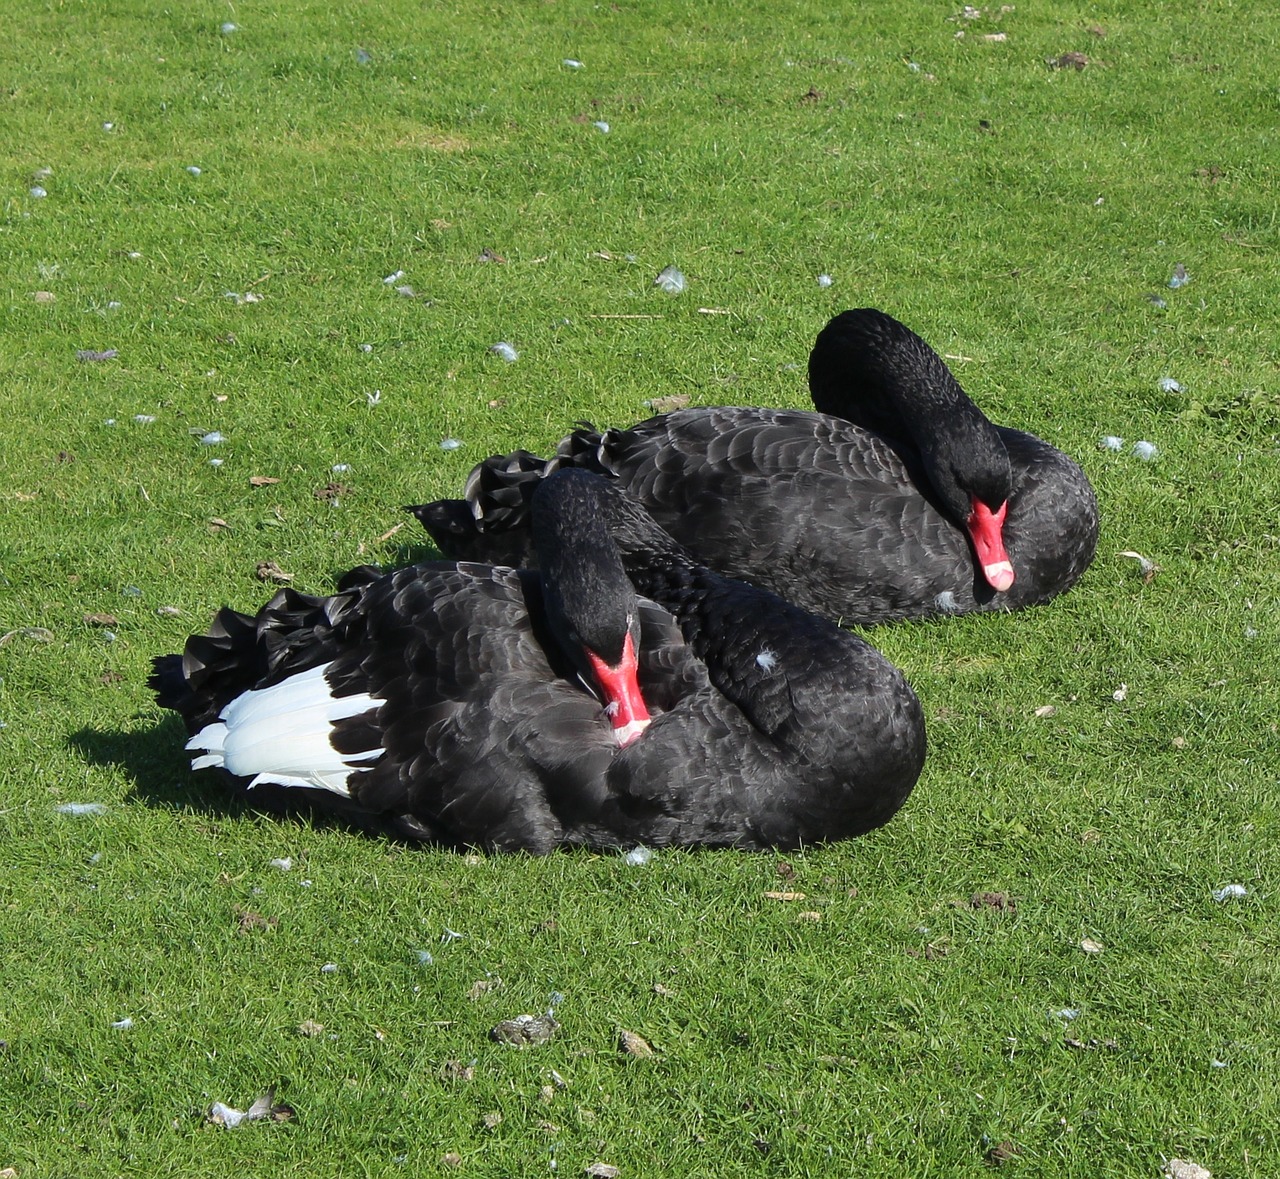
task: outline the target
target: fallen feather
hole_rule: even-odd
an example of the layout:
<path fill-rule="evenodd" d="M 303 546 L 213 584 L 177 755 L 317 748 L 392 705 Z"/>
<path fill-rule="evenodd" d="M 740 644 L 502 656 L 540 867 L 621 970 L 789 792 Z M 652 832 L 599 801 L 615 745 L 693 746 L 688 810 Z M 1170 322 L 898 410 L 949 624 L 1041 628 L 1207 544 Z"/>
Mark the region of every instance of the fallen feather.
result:
<path fill-rule="evenodd" d="M 39 185 L 34 185 L 30 187 L 29 192 L 30 196 L 36 199 L 41 199 L 48 196 L 46 189 Z"/>
<path fill-rule="evenodd" d="M 114 1029 L 121 1030 L 129 1030 L 133 1025 L 134 1020 L 130 1017 L 125 1017 L 117 1021 L 112 1022 L 110 1026 Z"/>
<path fill-rule="evenodd" d="M 404 298 L 416 298 L 416 290 L 410 285 L 402 285 L 395 288 L 395 293 Z"/>
<path fill-rule="evenodd" d="M 156 419 L 155 415 L 143 414 L 134 414 L 133 420 L 135 423 L 145 425 L 154 423 Z"/>
<path fill-rule="evenodd" d="M 1050 1012 L 1050 1016 L 1067 1022 L 1073 1021 L 1079 1017 L 1080 1013 L 1079 1009 L 1069 1007 Z"/>
<path fill-rule="evenodd" d="M 1139 562 L 1139 570 L 1144 580 L 1149 582 L 1161 571 L 1161 567 L 1149 558 L 1135 551 L 1122 551 L 1117 554 L 1124 558 L 1134 559 Z"/>
<path fill-rule="evenodd" d="M 373 58 L 370 52 L 363 48 L 357 48 L 354 55 L 357 64 L 366 65 L 372 62 Z"/>
<path fill-rule="evenodd" d="M 270 866 L 278 869 L 282 871 L 287 872 L 292 869 L 293 863 L 290 857 L 274 858 L 269 862 Z"/>
<path fill-rule="evenodd" d="M 464 939 L 466 935 L 446 927 L 441 934 L 440 941 L 442 944 Z"/>
<path fill-rule="evenodd" d="M 1085 938 L 1080 942 L 1080 947 L 1083 952 L 1093 955 L 1099 954 L 1103 951 L 1104 947 L 1100 942 L 1090 938 Z"/>
<path fill-rule="evenodd" d="M 512 1019 L 501 1021 L 490 1030 L 490 1038 L 497 1042 L 522 1049 L 544 1044 L 552 1038 L 560 1026 L 549 1013 L 541 1016 L 522 1014 Z"/>
<path fill-rule="evenodd" d="M 817 276 L 817 284 L 821 289 L 829 288 L 833 282 L 832 276 L 828 274 L 824 273 Z"/>
<path fill-rule="evenodd" d="M 393 285 L 405 276 L 406 272 L 402 270 L 398 270 L 384 277 L 382 281 L 385 285 Z"/>
<path fill-rule="evenodd" d="M 1184 389 L 1176 379 L 1169 377 L 1163 377 L 1158 382 L 1158 387 L 1162 392 L 1171 393 L 1180 393 Z"/>
<path fill-rule="evenodd" d="M 608 134 L 610 131 L 610 126 L 608 122 L 599 119 L 598 121 L 594 121 L 592 125 L 603 134 Z"/>
<path fill-rule="evenodd" d="M 221 467 L 224 463 L 224 459 L 215 457 L 208 460 L 208 465 L 215 467 Z"/>
<path fill-rule="evenodd" d="M 1041 706 L 1034 710 L 1034 715 L 1038 718 L 1049 718 L 1055 716 L 1057 712 L 1056 706 L 1050 704 Z"/>
<path fill-rule="evenodd" d="M 87 349 L 83 349 L 76 352 L 76 359 L 81 362 L 100 362 L 116 358 L 118 355 L 118 351 L 114 349 L 99 350 Z"/>
<path fill-rule="evenodd" d="M 224 35 L 228 35 L 237 31 L 238 31 L 238 27 L 235 23 L 228 21 L 221 23 L 220 32 Z"/>
<path fill-rule="evenodd" d="M 191 176 L 197 177 L 202 174 L 202 169 L 194 164 L 186 168 L 186 170 Z"/>
<path fill-rule="evenodd" d="M 105 814 L 109 809 L 106 804 L 95 802 L 86 803 L 70 802 L 58 805 L 55 809 L 57 813 L 74 816 L 84 816 Z"/>
<path fill-rule="evenodd" d="M 424 949 L 418 949 L 414 951 L 418 964 L 422 966 L 428 966 L 434 964 L 434 958 L 430 950 Z"/>
<path fill-rule="evenodd" d="M 348 463 L 338 463 L 331 466 L 331 471 L 334 473 L 347 473 L 352 469 Z"/>
<path fill-rule="evenodd" d="M 686 281 L 682 272 L 674 265 L 669 265 L 658 274 L 654 281 L 654 285 L 659 287 L 665 292 L 672 295 L 680 294 L 685 289 Z"/>
<path fill-rule="evenodd" d="M 1158 449 L 1154 444 L 1147 441 L 1139 441 L 1134 443 L 1132 449 L 1133 454 L 1138 458 L 1144 461 L 1152 461 L 1158 454 Z"/>
<path fill-rule="evenodd" d="M 1112 697 L 1115 702 L 1120 703 L 1124 702 L 1127 698 L 1128 692 L 1128 688 L 1127 683 L 1122 682 L 1112 693 Z"/>
<path fill-rule="evenodd" d="M 1191 280 L 1190 276 L 1183 265 L 1180 263 L 1175 266 L 1173 273 L 1168 282 L 1169 289 L 1178 289 L 1188 284 Z"/>
<path fill-rule="evenodd" d="M 295 1116 L 295 1111 L 288 1104 L 275 1102 L 274 1088 L 268 1088 L 265 1093 L 255 1101 L 247 1111 L 242 1111 L 221 1102 L 214 1102 L 210 1108 L 207 1118 L 208 1122 L 231 1129 L 245 1123 L 266 1119 L 277 1121 L 286 1121 Z"/>
<path fill-rule="evenodd" d="M 205 446 L 209 446 L 221 444 L 225 441 L 225 436 L 219 431 L 215 430 L 204 434 L 199 439 L 199 443 Z"/>
<path fill-rule="evenodd" d="M 1240 884 L 1230 884 L 1213 890 L 1212 895 L 1214 900 L 1220 903 L 1232 899 L 1239 899 L 1247 896 L 1247 891 L 1246 887 Z"/>
<path fill-rule="evenodd" d="M 1159 293 L 1148 293 L 1145 297 L 1152 305 L 1158 309 L 1163 309 L 1167 308 L 1167 302 Z"/>
<path fill-rule="evenodd" d="M 564 59 L 561 64 L 567 68 L 576 69 L 584 68 L 584 63 L 575 59 Z"/>
<path fill-rule="evenodd" d="M 490 346 L 488 350 L 510 364 L 517 360 L 519 355 L 518 351 L 509 343 L 504 341 L 500 341 Z"/>
<path fill-rule="evenodd" d="M 366 343 L 362 343 L 358 345 L 358 350 L 363 353 L 371 353 L 373 350 L 373 345 Z"/>
<path fill-rule="evenodd" d="M 325 974 L 336 974 L 339 970 L 339 966 L 335 963 L 324 963 L 320 968 L 320 973 Z"/>
<path fill-rule="evenodd" d="M 622 857 L 625 864 L 635 867 L 644 866 L 652 859 L 652 850 L 643 846 L 638 846 L 626 852 Z"/>
<path fill-rule="evenodd" d="M 441 451 L 452 451 L 458 449 L 463 445 L 461 441 L 455 438 L 447 437 L 439 443 Z"/>
<path fill-rule="evenodd" d="M 1111 435 L 1102 436 L 1101 443 L 1102 447 L 1109 450 L 1118 452 L 1123 448 L 1124 440 L 1122 437 Z"/>
<path fill-rule="evenodd" d="M 375 389 L 374 391 L 366 393 L 367 402 L 369 406 L 376 406 L 381 402 L 382 392 L 380 389 Z"/>

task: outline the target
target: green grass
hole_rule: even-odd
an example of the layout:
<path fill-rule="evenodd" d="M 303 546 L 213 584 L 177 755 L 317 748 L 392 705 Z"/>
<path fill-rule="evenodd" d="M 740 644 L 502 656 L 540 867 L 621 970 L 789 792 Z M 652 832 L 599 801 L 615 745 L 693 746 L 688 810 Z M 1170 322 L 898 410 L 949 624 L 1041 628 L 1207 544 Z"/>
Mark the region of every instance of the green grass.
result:
<path fill-rule="evenodd" d="M 1011 1174 L 1155 1177 L 1166 1157 L 1194 1158 L 1223 1179 L 1280 1173 L 1277 688 L 1279 451 L 1276 14 L 1261 3 L 1055 5 L 958 19 L 959 5 L 319 4 L 154 6 L 50 1 L 8 14 L 0 58 L 3 456 L 0 467 L 0 928 L 0 1162 L 26 1179 L 87 1175 L 550 1175 L 609 1161 L 626 1175 L 983 1175 L 994 1143 L 1016 1143 Z M 546 449 L 578 418 L 625 424 L 653 397 L 684 392 L 696 403 L 802 405 L 808 344 L 831 313 L 869 303 L 893 312 L 937 346 L 993 419 L 1031 429 L 1081 458 L 1105 512 L 1096 566 L 1062 601 L 1032 612 L 887 628 L 871 637 L 917 686 L 929 716 L 931 756 L 915 795 L 892 825 L 862 841 L 786 856 L 661 852 L 643 869 L 592 854 L 496 859 L 406 849 L 343 830 L 257 815 L 185 767 L 178 727 L 148 700 L 147 667 L 226 602 L 250 610 L 267 596 L 254 565 L 273 559 L 313 593 L 357 561 L 399 562 L 427 551 L 398 506 L 456 492 L 473 461 L 516 444 Z M 205 1126 L 212 1100 L 245 1107 L 270 1084 L 298 1113 L 287 1125 Z M 522 1053 L 487 1040 L 498 1019 L 545 1009 L 556 991 L 559 1034 Z M 620 1027 L 652 1041 L 652 1061 L 618 1053 Z M 674 300 L 651 283 L 673 261 L 690 280 Z M 1006 892 L 1015 909 L 972 908 L 976 892 Z M 400 268 L 419 297 L 399 297 L 382 279 Z M 71 800 L 105 804 L 97 817 L 56 813 Z M 1080 72 L 1045 64 L 1071 50 L 1091 59 Z M 1218 905 L 1211 890 L 1236 881 L 1249 896 Z M 1140 437 L 1160 447 L 1149 465 L 1127 453 Z M 1125 549 L 1161 565 L 1146 584 Z M 487 352 L 500 339 L 520 349 L 514 365 Z M 103 364 L 75 360 L 90 348 L 120 351 Z M 347 488 L 335 504 L 313 494 L 334 480 Z M 113 641 L 85 615 L 114 614 Z"/>

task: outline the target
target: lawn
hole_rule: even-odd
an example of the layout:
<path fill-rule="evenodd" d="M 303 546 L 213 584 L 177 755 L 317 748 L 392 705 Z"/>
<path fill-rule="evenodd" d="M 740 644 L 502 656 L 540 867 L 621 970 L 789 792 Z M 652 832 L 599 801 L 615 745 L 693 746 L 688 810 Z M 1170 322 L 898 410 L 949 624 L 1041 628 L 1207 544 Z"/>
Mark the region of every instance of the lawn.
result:
<path fill-rule="evenodd" d="M 3 451 L 0 457 L 0 1165 L 27 1179 L 80 1176 L 509 1175 L 771 1175 L 1157 1177 L 1170 1159 L 1195 1161 L 1221 1179 L 1280 1175 L 1280 849 L 1278 708 L 1280 408 L 1277 14 L 1264 3 L 949 4 L 384 3 L 156 4 L 45 0 L 8 13 L 0 60 Z M 1097 562 L 1076 588 L 1048 607 L 867 631 L 917 688 L 929 722 L 930 758 L 914 795 L 891 825 L 861 840 L 783 855 L 659 851 L 644 865 L 595 853 L 505 858 L 408 848 L 334 826 L 259 814 L 185 763 L 180 726 L 145 690 L 151 657 L 174 650 L 222 604 L 254 610 L 272 591 L 256 572 L 265 561 L 317 594 L 357 562 L 401 563 L 431 552 L 402 505 L 457 493 L 472 463 L 518 444 L 545 451 L 579 419 L 625 425 L 673 395 L 695 404 L 804 405 L 807 349 L 831 314 L 867 304 L 886 309 L 931 341 L 993 420 L 1036 432 L 1083 463 L 1104 511 Z M 553 1009 L 559 1030 L 524 1051 L 489 1038 L 499 1021 Z M 229 1129 L 208 1119 L 215 1101 L 243 1110 L 270 1088 L 288 1111 Z M 653 283 L 672 264 L 688 281 L 674 297 Z M 624 1051 L 622 1031 L 641 1037 L 653 1055 Z"/>

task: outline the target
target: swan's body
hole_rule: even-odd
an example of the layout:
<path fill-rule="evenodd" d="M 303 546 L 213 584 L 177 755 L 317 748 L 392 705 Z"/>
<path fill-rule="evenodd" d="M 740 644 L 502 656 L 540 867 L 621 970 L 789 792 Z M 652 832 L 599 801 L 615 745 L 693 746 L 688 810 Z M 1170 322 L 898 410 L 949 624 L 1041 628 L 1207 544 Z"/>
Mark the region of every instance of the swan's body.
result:
<path fill-rule="evenodd" d="M 920 774 L 925 748 L 921 707 L 899 672 L 861 640 L 758 589 L 723 578 L 695 562 L 604 479 L 570 470 L 541 483 L 532 508 L 541 573 L 467 563 L 428 562 L 383 575 L 356 569 L 328 599 L 285 590 L 253 618 L 223 609 L 209 635 L 192 637 L 184 655 L 159 658 L 151 681 L 162 704 L 184 715 L 198 766 L 220 766 L 242 786 L 377 823 L 410 838 L 540 853 L 567 844 L 787 846 L 855 836 L 885 823 L 900 807 Z M 639 688 L 613 688 L 609 677 L 628 678 Z"/>
<path fill-rule="evenodd" d="M 910 330 L 880 311 L 860 310 L 839 315 L 821 332 L 810 360 L 810 385 L 818 412 L 725 407 L 676 411 L 621 430 L 578 429 L 560 444 L 556 457 L 544 461 L 524 452 L 488 459 L 472 471 L 462 500 L 444 500 L 412 509 L 446 555 L 517 562 L 530 559 L 526 504 L 539 479 L 563 467 L 579 467 L 612 477 L 696 558 L 723 573 L 768 588 L 807 610 L 848 622 L 875 623 L 939 613 L 1013 609 L 1047 601 L 1075 583 L 1093 559 L 1098 527 L 1097 505 L 1089 482 L 1077 464 L 1035 436 L 991 424 L 971 402 L 937 354 Z"/>

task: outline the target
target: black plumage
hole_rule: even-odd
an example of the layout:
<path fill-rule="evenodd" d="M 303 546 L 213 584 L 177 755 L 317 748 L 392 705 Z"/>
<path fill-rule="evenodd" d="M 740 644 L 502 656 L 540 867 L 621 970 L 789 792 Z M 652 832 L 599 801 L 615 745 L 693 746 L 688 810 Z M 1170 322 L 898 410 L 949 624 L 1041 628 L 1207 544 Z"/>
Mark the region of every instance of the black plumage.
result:
<path fill-rule="evenodd" d="M 698 564 L 612 483 L 587 472 L 568 470 L 540 482 L 531 504 L 543 574 L 472 563 L 429 562 L 387 573 L 356 569 L 325 599 L 285 589 L 254 617 L 222 609 L 208 634 L 190 638 L 184 654 L 159 657 L 151 682 L 161 704 L 182 713 L 202 762 L 231 768 L 233 738 L 220 730 L 268 717 L 266 748 L 232 774 L 243 788 L 277 757 L 293 784 L 267 780 L 253 789 L 381 825 L 408 838 L 540 853 L 562 845 L 616 846 L 625 844 L 781 847 L 856 836 L 883 824 L 901 807 L 921 771 L 925 750 L 922 709 L 903 676 L 865 642 L 769 593 L 723 577 Z M 638 657 L 638 680 L 651 720 L 620 744 L 617 715 L 594 695 L 592 654 L 608 663 L 632 644 Z M 309 745 L 287 739 L 295 719 L 270 700 L 273 686 L 286 696 L 322 690 L 321 707 L 353 712 L 322 726 L 324 741 Z M 296 763 L 309 752 L 316 781 L 308 782 Z"/>
<path fill-rule="evenodd" d="M 726 575 L 743 578 L 831 619 L 870 624 L 941 613 L 1015 609 L 1047 601 L 1076 583 L 1093 559 L 1098 530 L 1097 500 L 1083 470 L 1064 454 L 1030 434 L 991 424 L 965 393 L 941 358 L 916 334 L 880 310 L 862 309 L 839 314 L 820 332 L 810 359 L 810 386 L 817 412 L 728 407 L 684 409 L 604 434 L 585 426 L 564 439 L 550 461 L 523 451 L 487 459 L 471 472 L 463 497 L 411 508 L 445 555 L 523 563 L 532 558 L 527 530 L 529 497 L 540 479 L 561 468 L 578 467 L 610 476 L 699 559 Z"/>

